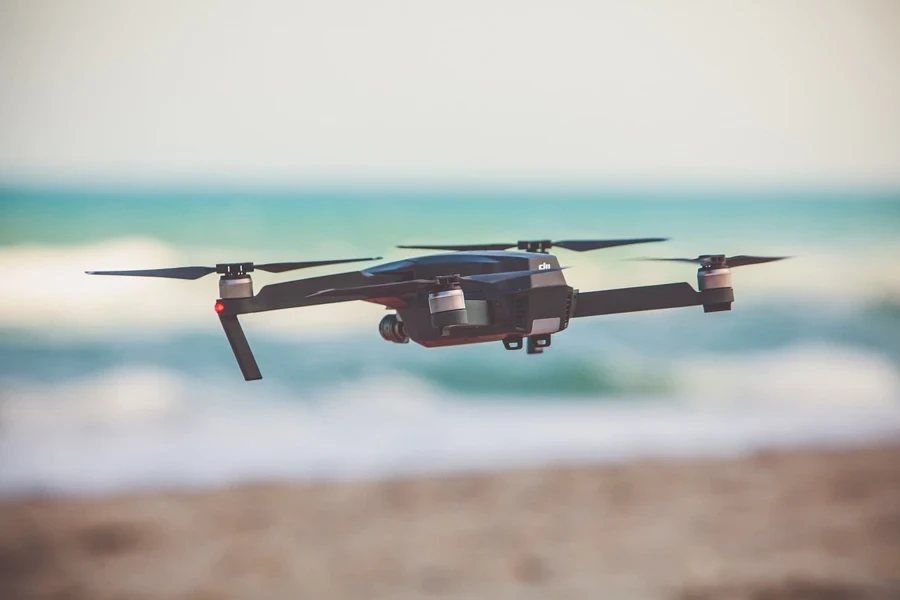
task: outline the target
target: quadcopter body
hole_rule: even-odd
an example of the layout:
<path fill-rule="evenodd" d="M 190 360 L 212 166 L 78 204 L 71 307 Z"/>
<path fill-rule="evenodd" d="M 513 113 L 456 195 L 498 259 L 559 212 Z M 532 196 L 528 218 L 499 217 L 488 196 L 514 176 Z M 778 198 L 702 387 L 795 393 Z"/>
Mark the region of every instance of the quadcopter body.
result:
<path fill-rule="evenodd" d="M 421 289 L 401 297 L 367 298 L 370 302 L 375 302 L 396 310 L 396 315 L 387 315 L 378 328 L 387 341 L 402 343 L 412 340 L 426 347 L 432 347 L 504 340 L 511 349 L 521 346 L 523 338 L 528 338 L 531 353 L 550 343 L 550 334 L 564 330 L 568 325 L 574 291 L 566 282 L 556 256 L 539 253 L 492 251 L 463 251 L 458 253 L 430 255 L 391 263 L 363 271 L 371 275 L 390 274 L 417 279 L 435 279 L 443 277 L 449 272 L 462 276 L 472 276 L 514 272 L 528 272 L 532 274 L 495 282 L 461 279 L 459 288 L 455 289 L 455 277 L 433 291 Z M 454 313 L 442 318 L 441 313 Z"/>
<path fill-rule="evenodd" d="M 527 354 L 539 354 L 551 345 L 552 335 L 566 330 L 572 318 L 701 305 L 706 313 L 730 310 L 734 298 L 730 268 L 779 260 L 785 257 L 704 255 L 690 259 L 660 259 L 698 264 L 698 290 L 686 282 L 583 292 L 568 286 L 557 257 L 548 252 L 554 246 L 580 251 L 660 241 L 666 238 L 639 238 L 621 240 L 526 241 L 515 244 L 490 244 L 455 246 L 399 246 L 403 248 L 437 250 L 442 253 L 408 258 L 360 270 L 267 285 L 254 295 L 251 274 L 255 270 L 278 272 L 368 259 L 263 264 L 225 263 L 210 267 L 186 267 L 129 271 L 88 271 L 92 274 L 196 279 L 214 272 L 220 273 L 219 296 L 214 306 L 245 380 L 259 380 L 262 376 L 237 316 L 244 314 L 323 304 L 362 300 L 382 305 L 391 311 L 377 325 L 381 337 L 394 344 L 414 341 L 426 348 L 500 341 L 508 351 L 527 347 Z"/>

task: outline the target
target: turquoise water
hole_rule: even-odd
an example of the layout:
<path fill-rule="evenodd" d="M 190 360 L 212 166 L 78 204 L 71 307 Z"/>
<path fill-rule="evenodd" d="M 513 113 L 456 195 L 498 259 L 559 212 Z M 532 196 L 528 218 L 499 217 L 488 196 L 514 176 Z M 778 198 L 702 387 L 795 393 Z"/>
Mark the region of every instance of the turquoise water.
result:
<path fill-rule="evenodd" d="M 413 189 L 20 188 L 0 187 L 0 266 L 5 270 L 4 297 L 0 302 L 0 451 L 9 469 L 0 478 L 0 489 L 106 489 L 124 486 L 239 480 L 254 477 L 384 473 L 634 453 L 696 451 L 900 432 L 900 191 L 752 191 Z M 737 301 L 732 312 L 707 315 L 692 309 L 578 320 L 540 357 L 505 351 L 499 343 L 439 350 L 386 344 L 376 333 L 379 307 L 345 305 L 245 319 L 245 327 L 266 379 L 252 384 L 243 383 L 210 307 L 216 283 L 92 279 L 81 272 L 93 268 L 136 268 L 233 260 L 275 261 L 382 255 L 392 260 L 406 255 L 395 244 L 498 242 L 528 238 L 670 236 L 671 242 L 585 254 L 559 252 L 568 280 L 581 289 L 695 280 L 691 267 L 630 262 L 631 257 L 722 252 L 791 255 L 793 260 L 735 271 Z M 96 465 L 88 474 L 71 466 L 75 459 Z M 289 273 L 257 284 L 303 276 Z"/>
<path fill-rule="evenodd" d="M 900 192 L 878 191 L 689 192 L 639 191 L 395 189 L 375 190 L 312 190 L 118 189 L 0 188 L 0 242 L 4 245 L 26 243 L 72 244 L 113 237 L 148 236 L 176 245 L 223 245 L 266 252 L 314 245 L 317 240 L 335 238 L 376 251 L 423 239 L 483 240 L 501 236 L 520 238 L 664 235 L 678 239 L 727 243 L 737 238 L 769 245 L 779 240 L 787 243 L 842 244 L 875 239 L 895 239 L 900 225 Z"/>

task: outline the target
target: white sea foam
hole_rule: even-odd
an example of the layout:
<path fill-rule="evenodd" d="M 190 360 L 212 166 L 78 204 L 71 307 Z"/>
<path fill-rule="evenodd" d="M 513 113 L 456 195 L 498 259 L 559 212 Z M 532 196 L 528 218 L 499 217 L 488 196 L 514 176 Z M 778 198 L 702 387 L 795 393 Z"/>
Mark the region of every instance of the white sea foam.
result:
<path fill-rule="evenodd" d="M 49 489 L 71 493 L 101 492 L 139 487 L 204 486 L 263 479 L 364 478 L 415 473 L 487 469 L 558 462 L 619 460 L 640 456 L 722 455 L 769 447 L 846 444 L 900 438 L 900 410 L 896 372 L 888 373 L 879 359 L 864 355 L 853 357 L 829 350 L 800 347 L 770 359 L 750 356 L 720 364 L 715 386 L 700 385 L 710 377 L 702 359 L 685 360 L 685 382 L 677 397 L 655 401 L 562 402 L 550 398 L 525 403 L 505 400 L 454 397 L 414 377 L 387 373 L 316 393 L 247 384 L 234 385 L 211 379 L 197 380 L 147 366 L 124 367 L 89 377 L 50 384 L 6 383 L 0 405 L 0 494 Z M 808 374 L 820 374 L 827 379 L 813 380 Z M 857 389 L 851 383 L 868 377 Z"/>
<path fill-rule="evenodd" d="M 110 336 L 124 328 L 143 335 L 153 335 L 186 330 L 212 330 L 219 327 L 211 306 L 219 293 L 214 275 L 199 281 L 185 281 L 154 278 L 88 276 L 86 270 L 134 269 L 196 264 L 213 264 L 227 253 L 210 248 L 178 249 L 154 239 L 142 238 L 126 238 L 106 242 L 62 247 L 31 245 L 0 247 L 0 269 L 9 285 L 0 296 L 0 327 L 13 327 L 62 336 Z M 312 307 L 302 311 L 280 311 L 278 315 L 264 314 L 245 318 L 257 330 L 294 335 L 320 331 L 327 327 L 332 331 L 378 321 L 383 308 L 366 303 Z M 256 286 L 285 279 L 264 273 L 254 275 Z M 303 276 L 322 275 L 323 269 L 309 269 Z"/>
<path fill-rule="evenodd" d="M 7 284 L 0 298 L 0 327 L 16 327 L 60 335 L 101 336 L 126 328 L 136 333 L 157 334 L 188 329 L 212 330 L 218 326 L 210 307 L 218 292 L 214 277 L 194 282 L 141 278 L 89 277 L 84 270 L 144 268 L 185 264 L 211 264 L 229 254 L 220 248 L 178 248 L 150 238 L 127 238 L 83 245 L 63 246 L 31 245 L 0 247 L 0 266 Z M 740 302 L 772 302 L 774 297 L 855 305 L 875 299 L 900 296 L 900 272 L 893 263 L 897 252 L 867 252 L 865 262 L 856 257 L 808 249 L 806 256 L 756 269 L 742 269 L 734 274 Z M 384 311 L 379 306 L 358 302 L 247 316 L 248 326 L 269 334 L 282 334 L 294 337 L 322 332 L 374 326 Z M 585 290 L 650 284 L 667 281 L 693 280 L 693 269 L 664 263 L 643 263 L 569 253 L 563 261 L 574 267 L 566 272 L 571 285 Z M 254 275 L 257 288 L 268 283 L 286 280 L 285 276 L 258 273 Z M 302 276 L 317 275 L 332 271 L 321 269 L 302 272 Z"/>
<path fill-rule="evenodd" d="M 895 407 L 900 403 L 900 375 L 892 362 L 883 355 L 847 347 L 819 344 L 804 344 L 764 353 L 718 355 L 712 354 L 694 356 L 676 361 L 677 385 L 680 394 L 697 404 L 721 405 L 725 403 L 799 407 L 817 410 L 831 410 L 842 407 L 857 408 Z"/>

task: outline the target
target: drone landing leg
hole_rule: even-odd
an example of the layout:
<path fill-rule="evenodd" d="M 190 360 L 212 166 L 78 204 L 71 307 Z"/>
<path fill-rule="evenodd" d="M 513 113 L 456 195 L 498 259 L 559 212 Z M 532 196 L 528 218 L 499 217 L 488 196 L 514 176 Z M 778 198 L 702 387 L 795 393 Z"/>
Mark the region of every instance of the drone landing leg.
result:
<path fill-rule="evenodd" d="M 223 326 L 225 333 L 245 380 L 249 381 L 262 379 L 262 376 L 245 335 L 236 315 L 220 315 L 219 318 Z"/>
<path fill-rule="evenodd" d="M 539 354 L 543 353 L 543 349 L 551 345 L 551 338 L 550 334 L 546 334 L 542 335 L 532 335 L 527 338 L 527 348 L 526 350 L 527 354 Z"/>
<path fill-rule="evenodd" d="M 523 345 L 523 340 L 521 336 L 517 335 L 508 336 L 502 340 L 505 348 L 508 350 L 518 350 L 522 349 Z"/>

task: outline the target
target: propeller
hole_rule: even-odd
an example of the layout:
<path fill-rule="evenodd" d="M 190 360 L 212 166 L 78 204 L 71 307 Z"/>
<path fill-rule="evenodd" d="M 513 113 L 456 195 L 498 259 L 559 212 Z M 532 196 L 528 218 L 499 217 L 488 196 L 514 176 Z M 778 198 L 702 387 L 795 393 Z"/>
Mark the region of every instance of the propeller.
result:
<path fill-rule="evenodd" d="M 465 281 L 493 284 L 525 277 L 564 270 L 567 267 L 554 267 L 556 268 L 521 271 L 514 271 L 463 276 L 444 276 L 431 279 L 419 279 L 390 283 L 342 288 L 335 288 L 323 290 L 311 294 L 307 297 L 324 296 L 357 296 L 363 298 L 395 297 L 415 292 L 423 287 L 452 286 L 458 282 Z"/>
<path fill-rule="evenodd" d="M 782 260 L 789 258 L 785 256 L 763 256 L 739 255 L 728 257 L 724 255 L 701 255 L 696 258 L 640 258 L 631 260 L 671 262 L 680 262 L 698 264 L 705 268 L 730 268 L 760 264 Z"/>
<path fill-rule="evenodd" d="M 488 251 L 505 250 L 513 248 L 534 252 L 542 252 L 553 247 L 559 247 L 579 252 L 628 245 L 665 241 L 669 238 L 652 237 L 654 238 L 647 238 L 609 239 L 605 240 L 569 240 L 553 241 L 549 240 L 527 241 L 521 241 L 514 243 L 495 243 L 460 245 L 401 245 L 396 247 L 404 249 L 413 249 L 459 251 Z"/>
<path fill-rule="evenodd" d="M 298 269 L 362 261 L 378 260 L 382 257 L 373 257 L 369 258 L 359 258 L 317 261 L 268 263 L 256 265 L 252 262 L 242 263 L 224 263 L 218 264 L 214 267 L 202 266 L 195 266 L 138 270 L 92 271 L 86 271 L 87 274 L 96 275 L 106 275 L 152 277 L 167 278 L 189 280 L 195 280 L 212 273 L 217 272 L 226 275 L 242 275 L 256 270 L 260 270 L 274 273 L 280 273 Z"/>

